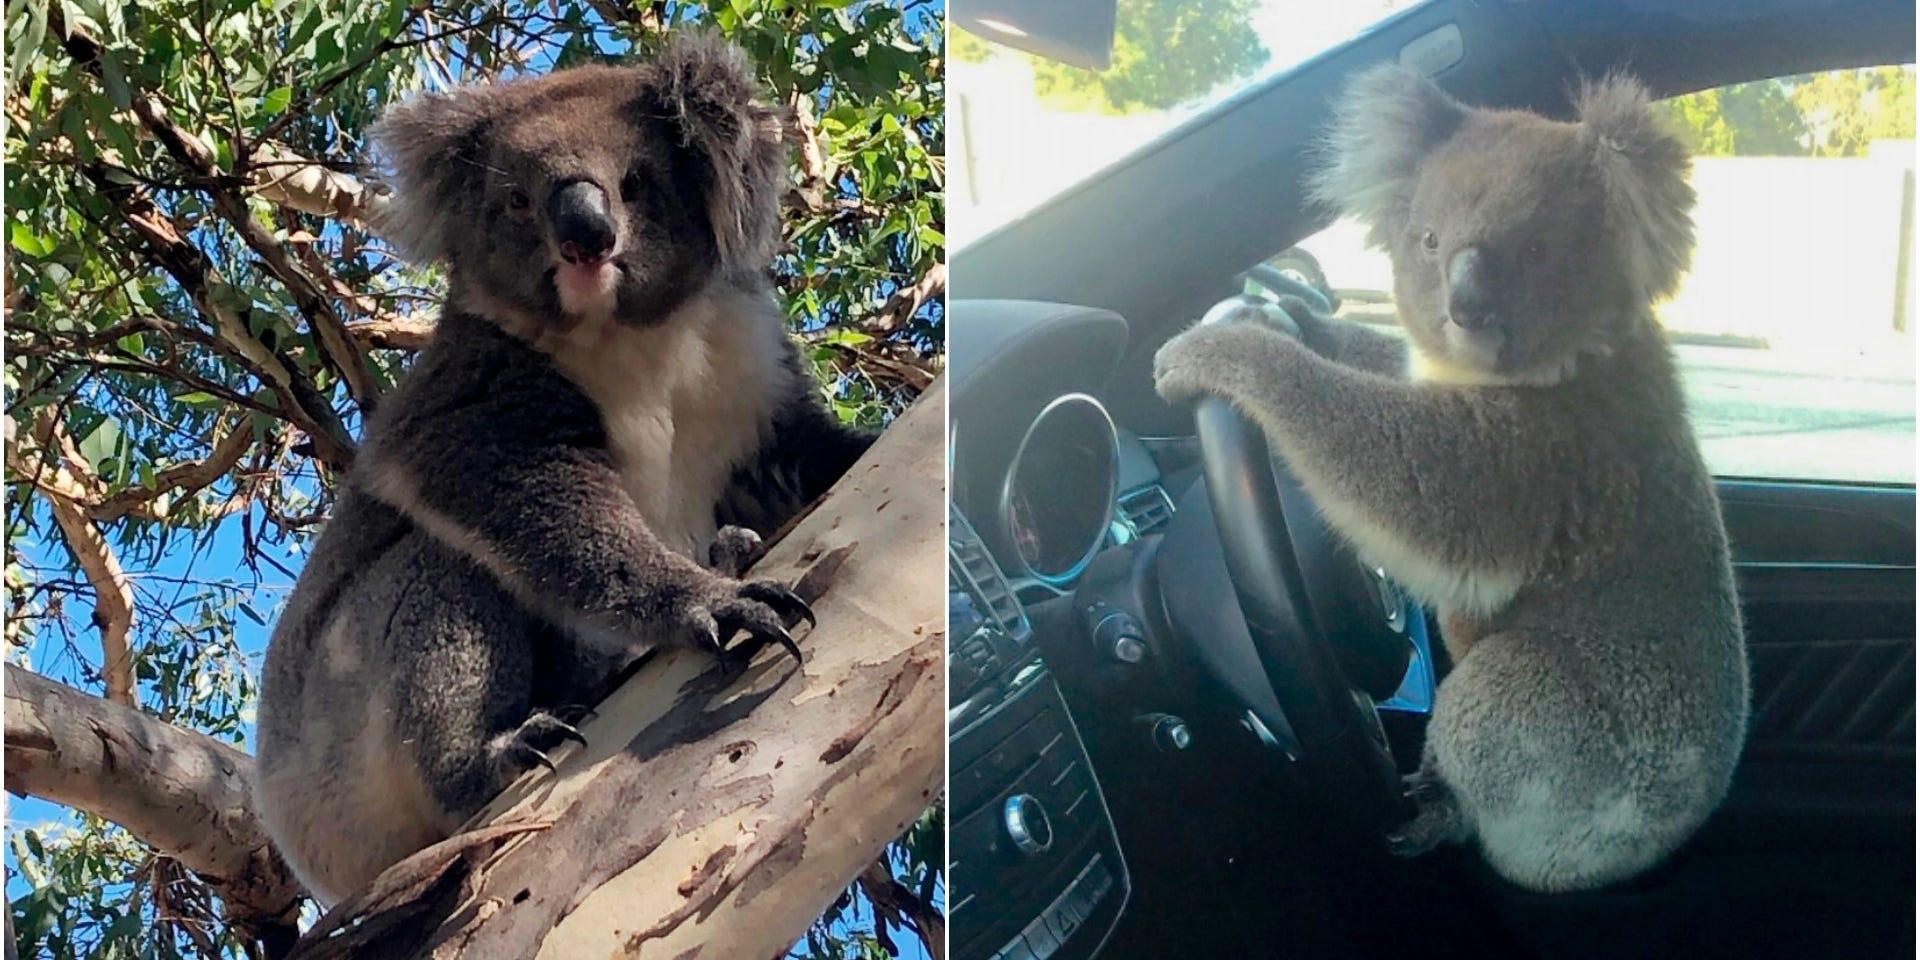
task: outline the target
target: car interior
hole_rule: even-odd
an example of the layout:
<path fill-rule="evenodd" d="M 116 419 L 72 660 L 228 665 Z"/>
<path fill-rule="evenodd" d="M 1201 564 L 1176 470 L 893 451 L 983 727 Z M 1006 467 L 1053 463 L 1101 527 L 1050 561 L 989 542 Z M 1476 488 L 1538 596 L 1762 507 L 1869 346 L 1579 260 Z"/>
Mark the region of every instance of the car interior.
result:
<path fill-rule="evenodd" d="M 1289 291 L 1299 279 L 1254 269 L 1328 224 L 1301 196 L 1306 158 L 1345 77 L 1362 66 L 1398 57 L 1465 102 L 1568 116 L 1579 79 L 1627 67 L 1662 98 L 1748 80 L 1915 61 L 1912 4 L 1814 0 L 1434 0 L 1397 13 L 1347 43 L 1246 90 L 954 254 L 950 355 L 951 947 L 959 960 L 1006 957 L 1870 957 L 1907 955 L 1915 936 L 1914 485 L 1724 476 L 1717 480 L 1740 587 L 1752 673 L 1751 735 L 1728 800 L 1675 857 L 1635 880 L 1586 894 L 1533 894 L 1500 881 L 1469 846 L 1397 859 L 1381 837 L 1405 812 L 1393 787 L 1416 766 L 1435 687 L 1449 671 L 1436 622 L 1339 541 L 1253 429 L 1224 405 L 1173 408 L 1152 390 L 1153 353 L 1218 302 L 1254 287 Z"/>

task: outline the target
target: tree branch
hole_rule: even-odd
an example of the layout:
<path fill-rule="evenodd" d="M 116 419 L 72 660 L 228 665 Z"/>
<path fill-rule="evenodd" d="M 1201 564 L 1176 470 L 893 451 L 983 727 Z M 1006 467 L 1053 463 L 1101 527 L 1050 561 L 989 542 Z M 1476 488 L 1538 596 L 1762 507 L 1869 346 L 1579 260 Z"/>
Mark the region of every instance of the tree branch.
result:
<path fill-rule="evenodd" d="M 436 325 L 429 322 L 396 318 L 390 318 L 348 325 L 348 333 L 367 347 L 411 351 L 423 350 L 431 338 Z"/>
<path fill-rule="evenodd" d="M 875 912 L 877 932 L 884 933 L 884 923 L 906 926 L 918 935 L 932 960 L 946 960 L 945 921 L 935 906 L 922 900 L 911 890 L 894 878 L 884 856 L 867 865 L 856 881 Z"/>
<path fill-rule="evenodd" d="M 178 162 L 209 184 L 208 190 L 220 215 L 231 224 L 245 243 L 260 257 L 268 271 L 285 286 L 316 336 L 330 365 L 342 376 L 354 398 L 368 409 L 377 398 L 378 392 L 351 338 L 346 335 L 342 319 L 317 282 L 308 272 L 292 262 L 283 246 L 274 238 L 265 223 L 251 212 L 239 191 L 219 184 L 219 170 L 210 147 L 171 119 L 157 100 L 144 94 L 133 97 L 133 113 Z"/>
<path fill-rule="evenodd" d="M 87 515 L 85 502 L 70 495 L 68 491 L 87 489 L 91 485 L 55 465 L 51 472 L 61 479 L 59 492 L 42 487 L 53 517 L 95 592 L 93 619 L 101 631 L 102 673 L 110 699 L 131 708 L 136 702 L 130 644 L 135 606 L 133 585 L 101 530 Z M 43 450 L 57 447 L 81 477 L 94 477 L 90 465 L 69 440 L 54 408 L 45 408 L 30 431 Z M 25 459 L 12 455 L 19 439 L 11 416 L 5 420 L 5 439 L 10 464 Z M 46 474 L 48 465 L 38 462 L 30 464 L 37 473 Z"/>
<path fill-rule="evenodd" d="M 859 324 L 859 329 L 876 337 L 887 336 L 905 327 L 913 315 L 926 303 L 943 299 L 947 285 L 947 265 L 940 262 L 914 283 L 896 290 L 876 314 Z"/>
<path fill-rule="evenodd" d="M 312 387 L 296 376 L 294 369 L 274 350 L 254 335 L 232 301 L 230 286 L 196 246 L 187 241 L 170 219 L 149 199 L 106 179 L 103 172 L 91 167 L 85 171 L 123 219 L 147 245 L 150 256 L 178 282 L 236 359 L 274 389 L 281 403 L 281 414 L 309 435 L 317 458 L 340 470 L 350 464 L 354 445 L 334 412 Z"/>
<path fill-rule="evenodd" d="M 302 888 L 273 851 L 250 803 L 253 768 L 251 757 L 211 738 L 158 721 L 130 708 L 93 697 L 9 663 L 5 667 L 5 787 L 14 794 L 34 796 L 105 818 L 191 869 L 221 894 L 231 921 L 281 949 L 291 942 Z"/>
<path fill-rule="evenodd" d="M 358 179 L 319 162 L 301 156 L 277 144 L 263 143 L 256 146 L 249 168 L 249 188 L 257 195 L 271 202 L 309 214 L 333 219 L 378 235 L 391 202 L 386 194 L 376 192 Z"/>

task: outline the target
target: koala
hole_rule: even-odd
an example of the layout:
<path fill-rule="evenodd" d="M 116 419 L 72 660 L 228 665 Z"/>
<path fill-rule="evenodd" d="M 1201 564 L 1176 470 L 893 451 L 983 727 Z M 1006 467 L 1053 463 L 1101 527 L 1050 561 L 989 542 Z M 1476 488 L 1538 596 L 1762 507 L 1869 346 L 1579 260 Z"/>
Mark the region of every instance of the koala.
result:
<path fill-rule="evenodd" d="M 259 718 L 258 812 L 282 856 L 321 904 L 337 903 L 402 858 L 449 835 L 508 783 L 580 734 L 574 726 L 614 672 L 652 648 L 681 645 L 713 652 L 729 665 L 769 641 L 800 655 L 787 629 L 812 616 L 803 601 L 778 582 L 737 579 L 769 534 L 827 489 L 869 446 L 872 436 L 840 425 L 823 404 L 770 294 L 786 163 L 780 126 L 740 51 L 708 36 L 674 38 L 655 61 L 627 67 L 592 66 L 417 98 L 390 109 L 371 133 L 392 170 L 395 210 L 384 231 L 412 257 L 445 265 L 450 286 L 435 335 L 403 382 L 380 405 L 267 649 Z"/>
<path fill-rule="evenodd" d="M 1258 422 L 1337 532 L 1437 613 L 1454 667 L 1439 688 L 1419 773 L 1409 780 L 1419 814 L 1388 837 L 1396 853 L 1419 854 L 1441 843 L 1475 841 L 1496 872 L 1523 888 L 1547 892 L 1589 889 L 1630 878 L 1659 862 L 1699 827 L 1725 795 L 1746 733 L 1749 691 L 1742 623 L 1716 493 L 1689 426 L 1672 356 L 1650 306 L 1677 287 L 1691 254 L 1689 158 L 1656 123 L 1644 87 L 1618 74 L 1580 88 L 1575 122 L 1461 105 L 1419 75 L 1391 65 L 1362 72 L 1343 96 L 1310 189 L 1315 200 L 1360 218 L 1390 255 L 1403 338 L 1294 309 L 1298 338 L 1270 324 L 1229 321 L 1184 332 L 1156 354 L 1156 387 L 1169 401 L 1216 394 Z"/>

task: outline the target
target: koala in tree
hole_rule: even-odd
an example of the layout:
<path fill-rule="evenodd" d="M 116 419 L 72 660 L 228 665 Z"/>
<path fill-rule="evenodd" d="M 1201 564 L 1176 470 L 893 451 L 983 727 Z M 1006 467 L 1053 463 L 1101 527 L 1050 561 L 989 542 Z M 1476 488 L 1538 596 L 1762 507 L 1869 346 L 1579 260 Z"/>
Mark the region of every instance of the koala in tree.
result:
<path fill-rule="evenodd" d="M 1498 873 L 1541 892 L 1589 889 L 1636 875 L 1676 849 L 1724 797 L 1745 736 L 1749 688 L 1740 614 L 1717 497 L 1688 424 L 1672 358 L 1650 306 L 1676 288 L 1691 254 L 1689 161 L 1681 145 L 1657 126 L 1643 86 L 1619 75 L 1582 87 L 1575 122 L 1464 106 L 1420 76 L 1389 65 L 1362 73 L 1344 96 L 1311 189 L 1317 200 L 1363 219 L 1390 256 L 1404 339 L 1295 309 L 1299 339 L 1266 324 L 1239 322 L 1196 328 L 1167 343 L 1156 356 L 1156 386 L 1169 401 L 1218 394 L 1258 422 L 1331 523 L 1357 550 L 1438 611 L 1454 669 L 1439 688 L 1421 771 L 1411 782 L 1420 813 L 1388 839 L 1403 854 L 1475 839 Z"/>
<path fill-rule="evenodd" d="M 812 613 L 782 584 L 738 579 L 759 542 L 832 484 L 870 444 L 870 435 L 840 425 L 819 398 L 769 289 L 787 163 L 779 123 L 738 49 L 697 34 L 673 39 L 656 61 L 631 67 L 589 67 L 414 99 L 391 109 L 371 134 L 394 172 L 396 212 L 386 232 L 413 257 L 446 264 L 450 288 L 436 334 L 402 385 L 383 401 L 268 647 L 260 712 L 258 811 L 282 855 L 320 902 L 339 902 L 406 855 L 447 836 L 512 780 L 570 738 L 595 689 L 644 650 L 690 644 L 732 662 L 769 641 L 800 655 L 787 629 Z"/>

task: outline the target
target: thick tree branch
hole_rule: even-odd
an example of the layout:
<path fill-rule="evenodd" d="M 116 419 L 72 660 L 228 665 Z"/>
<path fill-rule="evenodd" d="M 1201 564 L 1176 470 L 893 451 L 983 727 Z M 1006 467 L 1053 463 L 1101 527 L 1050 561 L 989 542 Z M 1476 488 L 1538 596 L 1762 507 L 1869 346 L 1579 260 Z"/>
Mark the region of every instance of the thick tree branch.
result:
<path fill-rule="evenodd" d="M 227 905 L 229 919 L 268 942 L 289 942 L 302 889 L 273 851 L 251 807 L 252 758 L 207 736 L 171 726 L 124 706 L 93 697 L 8 663 L 5 668 L 5 787 L 11 793 L 36 797 L 90 813 L 122 826 L 145 843 L 190 868 L 218 892 Z"/>
<path fill-rule="evenodd" d="M 796 91 L 789 98 L 790 123 L 788 137 L 798 145 L 801 176 L 789 198 L 799 206 L 813 212 L 822 212 L 826 209 L 828 192 L 832 177 L 825 151 L 822 147 L 817 122 L 814 116 L 811 95 Z"/>
<path fill-rule="evenodd" d="M 98 521 L 112 521 L 132 514 L 155 520 L 162 516 L 153 507 L 159 498 L 177 492 L 192 495 L 227 475 L 253 447 L 253 430 L 246 422 L 240 421 L 228 425 L 226 430 L 212 445 L 211 453 L 205 458 L 173 465 L 156 472 L 152 485 L 133 486 L 114 493 L 89 508 L 89 516 Z"/>

